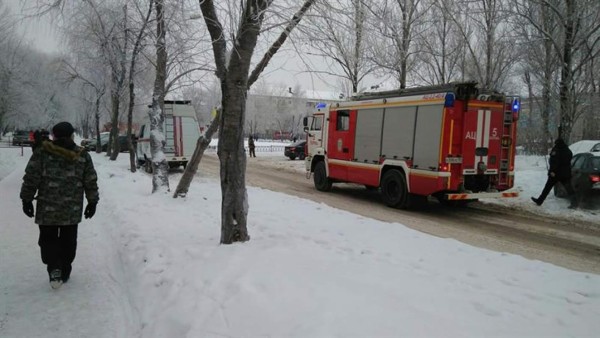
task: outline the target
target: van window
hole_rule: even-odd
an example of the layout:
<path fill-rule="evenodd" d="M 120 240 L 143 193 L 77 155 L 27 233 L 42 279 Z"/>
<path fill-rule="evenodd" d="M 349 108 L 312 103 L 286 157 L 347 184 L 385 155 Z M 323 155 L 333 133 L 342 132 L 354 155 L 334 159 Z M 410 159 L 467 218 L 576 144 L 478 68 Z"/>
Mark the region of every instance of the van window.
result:
<path fill-rule="evenodd" d="M 345 131 L 349 130 L 349 111 L 338 111 L 337 113 L 336 130 L 339 131 Z"/>

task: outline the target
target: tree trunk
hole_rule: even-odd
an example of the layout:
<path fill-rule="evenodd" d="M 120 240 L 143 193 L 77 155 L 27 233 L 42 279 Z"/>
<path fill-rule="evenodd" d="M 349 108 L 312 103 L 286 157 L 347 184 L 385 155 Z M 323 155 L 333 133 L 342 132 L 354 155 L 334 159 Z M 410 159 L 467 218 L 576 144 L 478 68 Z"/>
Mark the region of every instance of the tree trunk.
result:
<path fill-rule="evenodd" d="M 575 0 L 566 0 L 566 21 L 564 27 L 565 31 L 562 55 L 562 64 L 561 77 L 559 87 L 560 111 L 560 116 L 559 137 L 569 144 L 570 137 L 572 129 L 573 115 L 569 102 L 570 100 L 569 86 L 572 80 L 572 53 L 574 33 Z"/>
<path fill-rule="evenodd" d="M 149 2 L 149 7 L 142 26 L 137 36 L 132 53 L 129 71 L 129 100 L 127 130 L 128 139 L 127 143 L 130 156 L 130 168 L 131 172 L 136 172 L 136 149 L 132 137 L 132 125 L 133 113 L 135 102 L 135 85 L 134 81 L 136 61 L 140 50 L 141 41 L 152 11 L 153 3 Z"/>
<path fill-rule="evenodd" d="M 151 109 L 149 113 L 151 134 L 150 136 L 153 176 L 152 185 L 153 183 L 152 193 L 161 191 L 165 193 L 169 191 L 168 171 L 169 167 L 164 152 L 164 148 L 165 140 L 163 128 L 164 114 L 164 105 L 167 59 L 165 26 L 163 8 L 163 0 L 155 0 L 156 15 L 157 21 L 157 32 L 156 53 L 157 57 L 156 64 L 156 75 Z"/>
<path fill-rule="evenodd" d="M 181 197 L 185 197 L 188 191 L 193 178 L 197 172 L 199 164 L 206 149 L 211 142 L 212 136 L 218 127 L 221 113 L 217 110 L 217 114 L 204 134 L 199 137 L 193 154 L 178 184 L 173 196 L 174 198 Z"/>
<path fill-rule="evenodd" d="M 113 82 L 113 87 L 111 91 L 111 124 L 112 124 L 110 132 L 109 141 L 107 145 L 107 156 L 109 156 L 110 160 L 116 160 L 119 151 L 117 147 L 115 147 L 114 142 L 116 139 L 118 143 L 118 124 L 119 120 L 120 98 L 120 86 L 118 83 L 118 79 L 115 79 L 116 82 Z"/>
<path fill-rule="evenodd" d="M 247 194 L 245 183 L 246 157 L 243 141 L 243 121 L 245 121 L 247 92 L 245 88 L 239 88 L 234 81 L 229 81 L 228 85 L 229 89 L 223 90 L 223 112 L 220 123 L 218 156 L 220 160 L 220 173 L 222 196 L 221 244 L 230 244 L 234 242 L 244 242 L 250 239 L 247 228 L 247 215 L 248 211 Z"/>
<path fill-rule="evenodd" d="M 549 147 L 552 141 L 552 134 L 550 130 L 551 91 L 553 74 L 555 70 L 553 43 L 549 38 L 544 38 L 544 64 L 542 90 L 542 101 L 541 112 L 543 127 L 543 131 L 542 135 L 544 148 L 539 150 L 546 154 Z M 542 2 L 541 7 L 542 25 L 545 31 L 549 32 L 552 25 L 552 16 L 550 15 L 548 5 Z"/>
<path fill-rule="evenodd" d="M 127 119 L 127 146 L 129 150 L 130 166 L 130 172 L 136 172 L 136 152 L 133 141 L 132 136 L 132 128 L 133 110 L 135 99 L 133 76 L 134 61 L 133 61 L 130 69 L 129 92 L 129 103 Z"/>
<path fill-rule="evenodd" d="M 244 10 L 240 19 L 240 26 L 234 40 L 235 52 L 231 53 L 229 63 L 226 61 L 227 50 L 226 43 L 223 37 L 223 27 L 218 19 L 213 0 L 199 0 L 204 19 L 211 37 L 216 68 L 216 74 L 220 81 L 222 93 L 222 114 L 220 119 L 218 156 L 220 160 L 220 171 L 222 199 L 221 244 L 230 244 L 234 242 L 244 242 L 250 239 L 247 228 L 247 216 L 248 210 L 247 193 L 245 185 L 246 156 L 243 141 L 243 136 L 246 113 L 246 102 L 248 89 L 257 78 L 272 57 L 287 38 L 292 30 L 315 0 L 306 0 L 303 6 L 294 16 L 284 31 L 272 46 L 249 77 L 249 67 L 265 13 L 272 0 L 254 0 L 243 3 Z"/>
<path fill-rule="evenodd" d="M 100 112 L 99 114 L 100 109 L 100 105 L 101 97 L 103 96 L 97 96 L 95 104 L 95 120 L 96 140 L 96 153 L 101 153 L 101 149 L 100 130 Z"/>

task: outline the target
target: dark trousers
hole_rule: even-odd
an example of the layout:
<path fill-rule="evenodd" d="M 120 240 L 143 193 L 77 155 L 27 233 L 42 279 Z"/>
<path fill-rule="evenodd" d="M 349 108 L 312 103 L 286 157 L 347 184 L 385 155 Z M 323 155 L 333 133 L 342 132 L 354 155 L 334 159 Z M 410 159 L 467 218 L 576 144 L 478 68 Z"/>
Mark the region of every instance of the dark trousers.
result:
<path fill-rule="evenodd" d="M 252 157 L 256 157 L 255 151 L 255 147 L 250 147 L 249 150 L 249 156 Z"/>
<path fill-rule="evenodd" d="M 47 265 L 47 271 L 50 272 L 55 269 L 62 269 L 63 280 L 70 278 L 71 265 L 74 260 L 76 255 L 77 237 L 78 224 L 74 225 L 61 226 L 39 225 L 40 233 L 38 244 L 41 250 L 41 256 L 43 263 Z"/>
<path fill-rule="evenodd" d="M 571 204 L 575 206 L 577 205 L 577 201 L 574 190 L 572 186 L 569 178 L 559 180 L 555 177 L 549 175 L 546 183 L 544 187 L 542 192 L 538 198 L 541 205 L 556 183 L 560 182 L 566 189 L 567 193 L 571 200 Z"/>

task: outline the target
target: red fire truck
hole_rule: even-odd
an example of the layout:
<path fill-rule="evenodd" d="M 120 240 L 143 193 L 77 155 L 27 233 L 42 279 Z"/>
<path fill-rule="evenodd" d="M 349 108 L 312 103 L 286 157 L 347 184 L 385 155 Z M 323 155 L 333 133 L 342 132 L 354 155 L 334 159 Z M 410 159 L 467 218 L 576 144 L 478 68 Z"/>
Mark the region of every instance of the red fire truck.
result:
<path fill-rule="evenodd" d="M 349 101 L 323 105 L 310 117 L 303 120 L 307 137 L 307 154 L 306 161 L 307 177 L 313 176 L 316 190 L 329 191 L 334 183 L 341 182 L 361 184 L 371 189 L 380 189 L 383 201 L 390 207 L 407 208 L 425 202 L 428 196 L 437 197 L 441 202 L 470 201 L 482 198 L 495 198 L 516 197 L 519 193 L 506 191 L 513 187 L 516 137 L 516 125 L 520 110 L 520 101 L 518 97 L 505 95 L 497 92 L 480 90 L 475 82 L 467 82 L 380 92 L 358 94 Z"/>

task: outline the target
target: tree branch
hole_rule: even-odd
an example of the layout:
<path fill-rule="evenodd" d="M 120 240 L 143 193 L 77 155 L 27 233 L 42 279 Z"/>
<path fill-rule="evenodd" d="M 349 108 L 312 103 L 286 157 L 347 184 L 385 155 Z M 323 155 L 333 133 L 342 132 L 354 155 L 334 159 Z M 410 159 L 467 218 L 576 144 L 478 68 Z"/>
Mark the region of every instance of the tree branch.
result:
<path fill-rule="evenodd" d="M 215 9 L 213 0 L 199 0 L 200 7 L 212 41 L 214 55 L 216 67 L 216 76 L 221 80 L 225 79 L 227 72 L 226 56 L 227 50 L 223 28 L 217 16 Z"/>
<path fill-rule="evenodd" d="M 291 32 L 297 25 L 305 14 L 315 1 L 316 0 L 306 0 L 302 7 L 296 12 L 284 30 L 277 39 L 271 46 L 260 61 L 252 72 L 249 78 L 247 87 L 250 88 L 253 83 L 255 82 L 266 67 L 272 58 L 282 46 L 289 36 Z"/>

